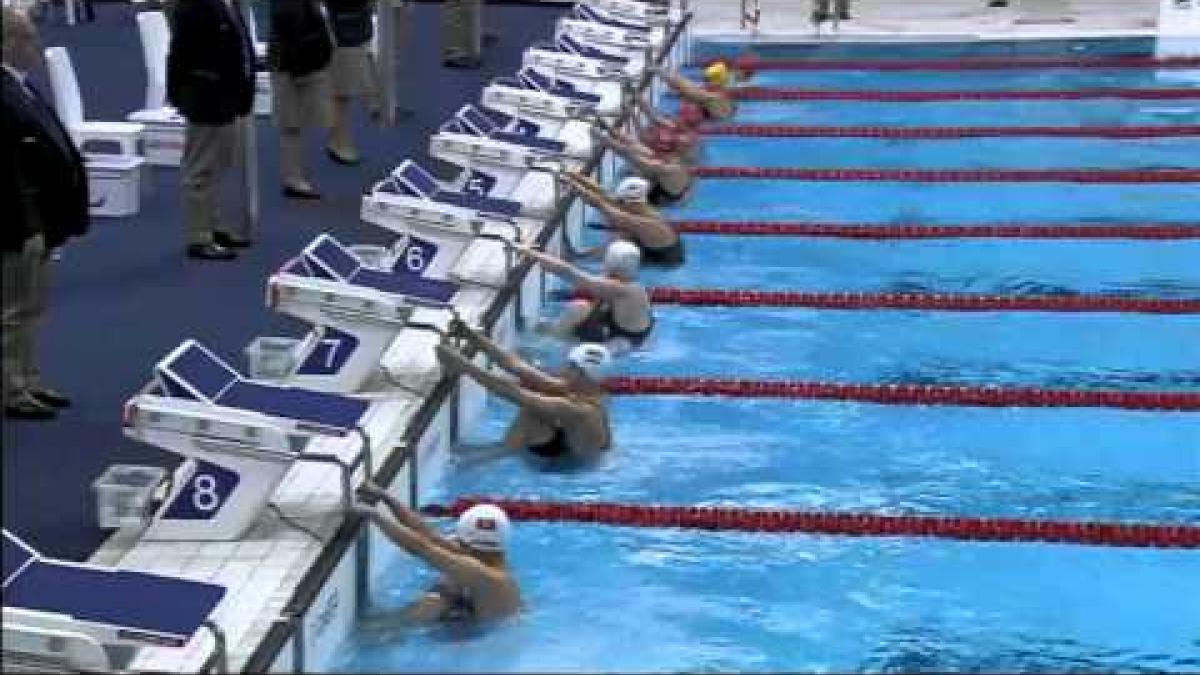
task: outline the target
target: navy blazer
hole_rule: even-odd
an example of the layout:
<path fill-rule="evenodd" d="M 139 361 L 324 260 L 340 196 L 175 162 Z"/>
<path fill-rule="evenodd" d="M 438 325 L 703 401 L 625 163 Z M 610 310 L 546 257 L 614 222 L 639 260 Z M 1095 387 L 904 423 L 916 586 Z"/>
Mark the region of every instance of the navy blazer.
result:
<path fill-rule="evenodd" d="M 223 0 L 177 0 L 170 14 L 171 36 L 167 60 L 167 98 L 191 124 L 222 126 L 250 113 L 253 105 L 255 59 L 248 32 L 237 6 L 228 4 Z"/>
<path fill-rule="evenodd" d="M 40 233 L 44 235 L 47 247 L 54 248 L 62 245 L 68 238 L 85 234 L 89 226 L 89 202 L 87 178 L 83 157 L 51 106 L 36 90 L 25 88 L 20 80 L 5 68 L 0 73 L 5 124 L 2 131 L 4 175 L 2 203 L 6 205 L 4 223 L 0 228 L 4 252 L 20 251 L 28 239 Z"/>

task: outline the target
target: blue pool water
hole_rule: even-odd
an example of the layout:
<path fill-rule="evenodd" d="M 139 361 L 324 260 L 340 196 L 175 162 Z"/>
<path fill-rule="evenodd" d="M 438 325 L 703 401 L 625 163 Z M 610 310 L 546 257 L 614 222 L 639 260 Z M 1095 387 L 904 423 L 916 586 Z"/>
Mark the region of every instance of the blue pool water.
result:
<path fill-rule="evenodd" d="M 1200 552 L 1057 545 L 726 533 L 544 523 L 516 523 L 510 554 L 528 605 L 522 616 L 474 635 L 376 622 L 359 630 L 330 669 L 357 672 L 704 672 L 727 671 L 1200 672 Z M 443 504 L 463 495 L 642 504 L 683 504 L 1200 524 L 1200 414 L 1119 410 L 886 406 L 848 402 L 627 396 L 612 400 L 616 447 L 596 467 L 550 472 L 496 446 L 514 410 L 493 399 L 427 501 Z M 863 382 L 921 382 L 1200 392 L 1200 317 L 1104 313 L 864 311 L 660 306 L 649 348 L 620 361 L 617 373 Z M 645 270 L 647 285 L 821 291 L 910 291 L 1004 293 L 1104 293 L 1149 297 L 1200 298 L 1200 241 L 966 240 L 884 241 L 689 235 L 687 265 L 677 270 Z M 704 179 L 688 204 L 670 211 L 671 218 L 896 223 L 1197 223 L 1200 187 L 1148 185 L 839 183 Z M 975 142 L 711 139 L 705 161 L 710 164 L 879 167 L 1196 166 L 1197 139 L 1138 141 L 995 139 Z M 891 58 L 979 53 L 1145 53 L 1145 41 L 905 46 L 881 55 Z M 849 110 L 860 124 L 945 125 L 920 104 L 881 106 L 818 102 L 774 104 L 784 115 L 810 115 L 853 125 L 837 112 Z M 371 600 L 382 617 L 409 601 L 435 577 L 404 559 L 388 572 Z M 528 334 L 520 347 L 527 358 L 551 367 L 562 360 L 562 344 Z M 1082 124 L 1095 103 L 1028 104 L 1068 124 Z M 953 124 L 1013 124 L 1008 103 L 971 106 L 977 121 Z M 876 48 L 832 45 L 827 57 L 866 56 Z M 1126 106 L 1111 124 L 1142 124 Z M 735 122 L 759 121 L 748 104 Z"/>

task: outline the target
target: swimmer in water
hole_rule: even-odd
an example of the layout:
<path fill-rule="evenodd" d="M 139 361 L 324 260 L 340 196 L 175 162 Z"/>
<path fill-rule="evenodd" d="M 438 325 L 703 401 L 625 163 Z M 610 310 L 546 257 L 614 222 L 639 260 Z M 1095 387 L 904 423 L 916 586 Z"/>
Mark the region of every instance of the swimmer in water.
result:
<path fill-rule="evenodd" d="M 557 174 L 588 203 L 603 214 L 610 228 L 622 238 L 630 240 L 640 248 L 642 265 L 673 267 L 681 265 L 685 258 L 683 242 L 679 235 L 656 209 L 647 202 L 651 187 L 648 181 L 639 177 L 628 177 L 621 180 L 611 197 L 592 179 L 579 173 L 569 171 Z"/>
<path fill-rule="evenodd" d="M 679 95 L 683 102 L 698 106 L 705 120 L 722 121 L 732 118 L 736 111 L 736 105 L 728 90 L 732 83 L 732 70 L 722 61 L 716 61 L 704 69 L 705 86 L 701 86 L 674 72 L 669 72 L 657 66 L 649 68 L 654 73 L 661 76 L 664 82 Z"/>
<path fill-rule="evenodd" d="M 592 460 L 612 446 L 607 397 L 602 376 L 612 358 L 604 344 L 584 343 L 571 348 L 565 366 L 556 374 L 546 373 L 493 342 L 490 338 L 458 321 L 453 331 L 484 354 L 501 369 L 516 376 L 516 380 L 496 374 L 475 363 L 445 341 L 435 348 L 444 372 L 450 375 L 464 374 L 477 382 L 491 393 L 518 406 L 518 415 L 505 436 L 505 446 L 510 450 L 526 449 L 534 456 L 550 459 Z"/>
<path fill-rule="evenodd" d="M 588 273 L 552 255 L 524 246 L 518 247 L 519 251 L 533 259 L 548 271 L 574 284 L 577 291 L 584 297 L 572 300 L 552 332 L 563 339 L 576 339 L 588 342 L 604 343 L 614 355 L 626 353 L 641 346 L 653 329 L 654 321 L 648 292 L 637 280 L 641 254 L 636 245 L 624 240 L 616 240 L 608 245 L 603 258 L 604 276 Z"/>
<path fill-rule="evenodd" d="M 649 101 L 648 96 L 644 93 L 633 101 L 634 114 L 630 119 L 630 124 L 633 131 L 642 144 L 660 155 L 670 156 L 687 165 L 694 166 L 699 163 L 701 146 L 700 135 L 692 126 L 683 120 L 671 118 L 660 114 Z"/>
<path fill-rule="evenodd" d="M 478 621 L 506 618 L 521 610 L 520 590 L 506 559 L 505 550 L 510 524 L 504 511 L 493 505 L 479 504 L 460 514 L 453 537 L 447 537 L 428 525 L 420 515 L 369 480 L 359 490 L 364 496 L 378 498 L 379 505 L 372 507 L 358 502 L 352 509 L 377 526 L 392 542 L 440 571 L 443 577 L 419 598 L 402 610 L 402 619 L 415 623 Z"/>
<path fill-rule="evenodd" d="M 695 180 L 691 168 L 672 152 L 660 152 L 644 145 L 634 138 L 619 130 L 606 131 L 594 125 L 592 134 L 597 143 L 612 149 L 619 155 L 641 176 L 650 181 L 651 187 L 647 196 L 648 203 L 655 206 L 662 206 L 676 203 L 685 198 Z"/>

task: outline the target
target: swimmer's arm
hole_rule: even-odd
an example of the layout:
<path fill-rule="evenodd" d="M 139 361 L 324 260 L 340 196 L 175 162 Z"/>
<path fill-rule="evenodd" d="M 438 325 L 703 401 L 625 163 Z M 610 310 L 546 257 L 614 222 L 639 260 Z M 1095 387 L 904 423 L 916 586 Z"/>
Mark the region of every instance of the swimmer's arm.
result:
<path fill-rule="evenodd" d="M 625 284 L 599 276 L 591 274 L 555 257 L 530 248 L 523 248 L 522 251 L 537 261 L 546 269 L 552 273 L 581 287 L 590 293 L 608 299 L 619 297 L 625 293 L 627 288 Z"/>
<path fill-rule="evenodd" d="M 392 542 L 409 553 L 424 560 L 459 584 L 472 588 L 478 587 L 481 580 L 490 576 L 489 571 L 483 564 L 468 556 L 448 549 L 426 536 L 390 519 L 382 517 L 376 510 L 370 508 L 368 516 Z"/>
<path fill-rule="evenodd" d="M 473 330 L 468 330 L 466 334 L 469 340 L 500 367 L 516 376 L 526 385 L 544 391 L 558 392 L 565 389 L 565 383 L 559 379 L 548 375 L 540 370 L 517 355 L 501 347 L 488 337 Z"/>
<path fill-rule="evenodd" d="M 615 226 L 625 231 L 643 235 L 649 231 L 654 231 L 662 235 L 674 237 L 675 233 L 671 226 L 660 218 L 622 211 L 612 220 Z"/>
<path fill-rule="evenodd" d="M 441 358 L 453 365 L 454 369 L 472 378 L 491 393 L 515 404 L 528 407 L 538 412 L 552 414 L 560 409 L 562 400 L 558 397 L 543 395 L 529 390 L 509 378 L 499 376 L 485 368 L 479 366 L 455 351 L 438 345 L 438 353 Z"/>
<path fill-rule="evenodd" d="M 452 543 L 428 525 L 420 515 L 402 503 L 396 498 L 385 491 L 380 491 L 379 497 L 400 524 L 415 531 L 424 536 L 428 537 L 439 545 L 446 547 L 451 547 Z"/>

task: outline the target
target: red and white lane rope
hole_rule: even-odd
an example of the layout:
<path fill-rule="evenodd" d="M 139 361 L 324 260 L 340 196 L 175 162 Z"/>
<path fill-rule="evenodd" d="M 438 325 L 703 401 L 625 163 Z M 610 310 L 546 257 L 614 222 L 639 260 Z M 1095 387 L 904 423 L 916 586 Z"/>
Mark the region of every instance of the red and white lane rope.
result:
<path fill-rule="evenodd" d="M 1200 391 L 1140 391 L 1073 389 L 1054 389 L 1038 387 L 1007 387 L 964 385 L 854 383 L 720 378 L 649 376 L 621 376 L 609 378 L 605 386 L 613 395 L 667 395 L 856 401 L 869 403 L 903 405 L 939 405 L 985 407 L 1096 407 L 1138 410 L 1180 411 L 1200 411 Z"/>
<path fill-rule="evenodd" d="M 1103 295 L 1001 295 L 879 292 L 817 292 L 744 290 L 662 287 L 648 289 L 654 303 L 699 306 L 754 307 L 789 307 L 854 310 L 905 309 L 945 311 L 1027 311 L 1054 312 L 1104 312 L 1170 314 L 1200 314 L 1200 298 L 1155 298 Z"/>
<path fill-rule="evenodd" d="M 813 126 L 778 124 L 714 124 L 699 128 L 701 134 L 712 136 L 822 138 L 854 138 L 909 139 L 919 140 L 1000 137 L 1058 137 L 1081 138 L 1134 139 L 1200 136 L 1200 125 L 1100 126 L 989 126 L 929 127 L 866 126 L 850 127 Z"/>
<path fill-rule="evenodd" d="M 1160 57 L 1129 55 L 1112 55 L 1108 56 L 1065 56 L 1031 57 L 1026 56 L 978 57 L 955 59 L 778 59 L 743 56 L 735 60 L 737 66 L 756 71 L 858 70 L 899 71 L 922 71 L 1000 70 L 1030 68 L 1098 68 L 1183 69 L 1200 67 L 1200 57 Z M 706 66 L 720 59 L 710 59 L 702 64 Z"/>
<path fill-rule="evenodd" d="M 747 86 L 730 90 L 735 99 L 746 101 L 845 101 L 907 103 L 930 102 L 1040 100 L 1070 101 L 1106 99 L 1147 100 L 1169 100 L 1200 99 L 1200 88 L 1099 88 L 1064 90 L 1040 89 L 951 90 L 845 90 Z"/>
<path fill-rule="evenodd" d="M 952 183 L 975 182 L 1060 182 L 1113 184 L 1200 183 L 1200 169 L 898 169 L 721 166 L 700 166 L 693 171 L 696 177 L 735 179 L 762 179 L 818 181 L 890 181 Z"/>
<path fill-rule="evenodd" d="M 1192 224 L 1149 223 L 1143 224 L 1101 225 L 1044 224 L 958 225 L 917 224 L 887 225 L 872 224 L 800 222 L 685 220 L 671 223 L 678 232 L 689 234 L 744 236 L 798 236 L 877 240 L 897 240 L 955 238 L 1108 239 L 1163 240 L 1191 239 L 1200 238 L 1200 222 Z"/>
<path fill-rule="evenodd" d="M 559 502 L 478 497 L 465 497 L 447 505 L 424 506 L 421 512 L 433 516 L 456 516 L 472 506 L 483 503 L 498 505 L 512 520 L 593 523 L 624 526 L 774 533 L 800 533 L 830 535 L 888 537 L 929 537 L 969 541 L 1047 542 L 1105 546 L 1156 548 L 1200 548 L 1200 527 L 1189 525 L 1170 525 L 1138 523 L 888 514 L 701 506 L 636 505 L 595 502 Z"/>

